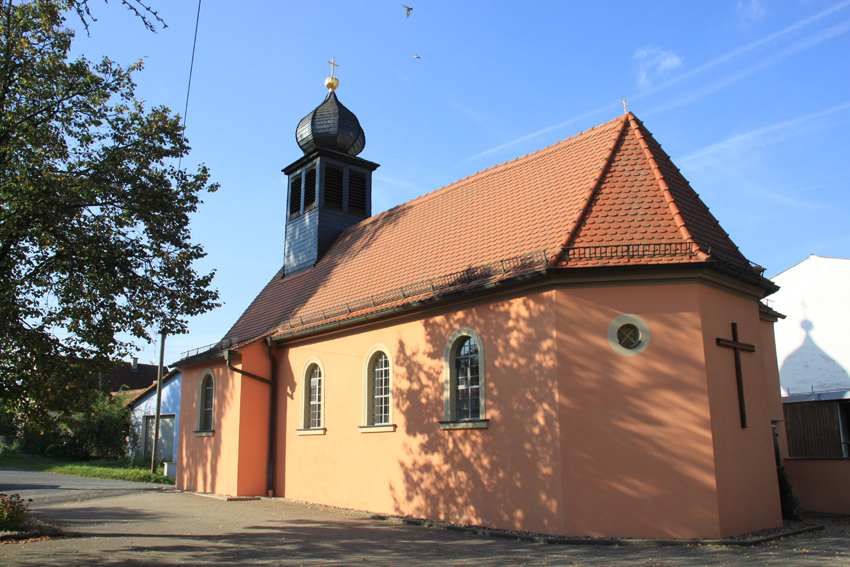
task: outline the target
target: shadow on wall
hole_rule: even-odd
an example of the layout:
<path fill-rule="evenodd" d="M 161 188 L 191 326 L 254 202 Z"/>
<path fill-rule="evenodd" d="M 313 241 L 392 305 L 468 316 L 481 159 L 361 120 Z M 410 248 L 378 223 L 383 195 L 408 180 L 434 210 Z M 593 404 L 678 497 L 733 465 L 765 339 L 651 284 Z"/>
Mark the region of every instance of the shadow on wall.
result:
<path fill-rule="evenodd" d="M 615 517 L 625 531 L 635 527 L 635 534 L 659 531 L 681 538 L 680 517 L 710 522 L 716 517 L 712 452 L 709 415 L 698 406 L 706 394 L 704 372 L 698 360 L 675 353 L 675 341 L 656 341 L 641 358 L 639 376 L 611 350 L 600 322 L 619 313 L 588 304 L 586 311 L 559 307 L 558 317 L 570 322 L 568 334 L 559 346 L 554 340 L 555 316 L 551 303 L 534 296 L 424 321 L 426 338 L 422 349 L 413 349 L 400 338 L 396 348 L 398 411 L 405 416 L 408 437 L 404 449 L 402 485 L 390 487 L 397 511 L 416 516 L 510 528 L 594 536 Z M 487 369 L 486 404 L 489 429 L 441 431 L 436 423 L 443 419 L 442 357 L 447 338 L 459 327 L 473 327 L 483 336 Z M 659 313 L 654 335 L 686 336 L 702 352 L 698 322 L 685 321 L 679 312 Z M 558 373 L 562 382 L 558 398 Z"/>
<path fill-rule="evenodd" d="M 812 322 L 806 319 L 800 323 L 806 334 L 802 344 L 794 351 L 785 358 L 780 369 L 780 380 L 783 386 L 790 394 L 794 394 L 845 389 L 850 390 L 850 375 L 847 370 L 820 348 L 810 334 L 814 326 Z"/>
<path fill-rule="evenodd" d="M 390 487 L 396 508 L 401 513 L 464 523 L 491 523 L 501 526 L 517 525 L 532 514 L 539 516 L 540 505 L 550 508 L 548 516 L 539 518 L 541 529 L 558 530 L 556 499 L 561 479 L 557 477 L 557 407 L 552 382 L 545 379 L 520 379 L 513 389 L 502 377 L 515 373 L 520 376 L 552 370 L 555 366 L 555 350 L 551 335 L 543 335 L 539 330 L 547 325 L 532 326 L 527 323 L 541 318 L 554 319 L 544 311 L 547 304 L 525 298 L 516 301 L 425 320 L 425 344 L 414 350 L 400 338 L 396 348 L 396 375 L 402 382 L 396 387 L 398 411 L 405 416 L 407 433 L 402 464 L 403 485 Z M 437 422 L 443 420 L 443 353 L 448 337 L 459 327 L 471 327 L 483 335 L 485 360 L 486 416 L 491 421 L 487 430 L 440 430 Z M 518 437 L 525 440 L 518 445 L 503 445 Z M 524 498 L 532 491 L 535 496 L 531 503 Z M 511 486 L 521 487 L 513 492 L 506 489 Z"/>
<path fill-rule="evenodd" d="M 184 371 L 180 426 L 182 434 L 178 447 L 180 474 L 186 481 L 185 489 L 205 493 L 222 493 L 225 489 L 218 485 L 219 469 L 223 467 L 233 467 L 233 471 L 223 472 L 222 479 L 226 479 L 232 473 L 235 488 L 235 453 L 231 447 L 229 454 L 230 461 L 226 463 L 223 457 L 223 445 L 226 434 L 238 435 L 238 432 L 227 432 L 228 426 L 238 428 L 238 412 L 235 406 L 236 396 L 236 385 L 223 364 L 218 359 L 196 367 L 191 374 Z M 194 431 L 199 428 L 199 385 L 201 374 L 207 367 L 214 371 L 215 382 L 213 425 L 214 435 L 196 437 Z M 235 437 L 230 442 L 234 447 L 236 443 Z"/>
<path fill-rule="evenodd" d="M 636 298 L 616 299 L 618 306 L 585 301 L 559 305 L 561 364 L 561 420 L 566 528 L 568 533 L 594 535 L 616 534 L 639 537 L 695 537 L 717 523 L 715 465 L 704 362 L 704 340 L 700 318 L 686 306 L 676 307 L 677 299 L 673 296 L 663 303 L 641 304 Z M 621 313 L 642 312 L 652 327 L 652 342 L 642 354 L 625 358 L 612 350 L 605 335 L 609 322 Z"/>

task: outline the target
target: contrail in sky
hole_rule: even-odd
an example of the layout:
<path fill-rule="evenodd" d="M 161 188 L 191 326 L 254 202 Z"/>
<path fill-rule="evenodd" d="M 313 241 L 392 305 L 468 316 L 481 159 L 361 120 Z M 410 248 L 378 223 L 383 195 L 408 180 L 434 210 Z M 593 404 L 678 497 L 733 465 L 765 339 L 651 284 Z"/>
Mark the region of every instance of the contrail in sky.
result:
<path fill-rule="evenodd" d="M 494 153 L 506 148 L 551 131 L 556 130 L 595 114 L 618 107 L 618 104 L 611 104 L 583 113 L 558 124 L 550 126 L 519 138 L 496 147 L 464 159 L 463 161 L 470 161 L 480 157 Z"/>
<path fill-rule="evenodd" d="M 703 72 L 746 52 L 786 35 L 845 8 L 850 4 L 850 0 L 845 0 L 819 13 L 798 22 L 780 31 L 750 43 L 712 60 L 644 92 L 634 95 L 633 100 L 669 87 L 683 80 Z"/>
<path fill-rule="evenodd" d="M 772 34 L 727 53 L 648 90 L 632 96 L 630 100 L 639 99 L 650 94 L 653 94 L 701 73 L 760 46 L 775 40 L 850 6 L 850 0 L 844 0 L 835 5 Z M 670 106 L 665 106 L 650 112 L 650 114 L 685 104 L 722 88 L 755 72 L 771 65 L 786 57 L 848 31 L 848 20 L 829 29 L 800 41 L 758 64 L 681 98 Z M 463 161 L 471 161 L 515 145 L 549 132 L 559 129 L 586 118 L 618 107 L 620 105 L 612 103 L 583 113 L 557 124 L 542 129 L 464 159 Z"/>
<path fill-rule="evenodd" d="M 798 125 L 826 115 L 831 114 L 846 109 L 850 109 L 850 101 L 844 103 L 825 110 L 788 120 L 780 122 L 743 134 L 738 135 L 723 141 L 716 143 L 694 152 L 684 157 L 675 159 L 677 164 L 682 164 L 715 152 L 756 138 L 766 133 Z"/>
<path fill-rule="evenodd" d="M 713 83 L 694 90 L 657 107 L 641 113 L 642 116 L 651 116 L 686 104 L 722 89 L 752 74 L 769 67 L 790 56 L 810 48 L 844 33 L 850 30 L 850 19 L 798 41 L 755 64 Z"/>

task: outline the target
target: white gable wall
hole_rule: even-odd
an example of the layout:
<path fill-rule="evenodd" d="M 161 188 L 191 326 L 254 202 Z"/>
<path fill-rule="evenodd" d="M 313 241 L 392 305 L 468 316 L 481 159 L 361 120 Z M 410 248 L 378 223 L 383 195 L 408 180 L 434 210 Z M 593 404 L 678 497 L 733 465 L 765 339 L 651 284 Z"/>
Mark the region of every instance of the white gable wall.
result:
<path fill-rule="evenodd" d="M 777 275 L 772 280 L 782 288 L 771 297 L 774 309 L 788 317 L 775 324 L 777 354 L 783 395 L 840 390 L 850 390 L 850 341 L 848 337 L 848 321 L 850 317 L 850 299 L 847 294 L 850 280 L 850 259 L 829 258 L 812 255 L 807 259 Z"/>
<path fill-rule="evenodd" d="M 131 438 L 131 457 L 141 456 L 143 452 L 144 416 L 156 415 L 156 389 L 147 395 L 136 402 L 132 413 L 132 427 L 134 434 Z M 177 374 L 163 385 L 161 403 L 161 415 L 175 415 L 174 432 L 174 455 L 178 454 L 179 425 L 182 373 Z"/>

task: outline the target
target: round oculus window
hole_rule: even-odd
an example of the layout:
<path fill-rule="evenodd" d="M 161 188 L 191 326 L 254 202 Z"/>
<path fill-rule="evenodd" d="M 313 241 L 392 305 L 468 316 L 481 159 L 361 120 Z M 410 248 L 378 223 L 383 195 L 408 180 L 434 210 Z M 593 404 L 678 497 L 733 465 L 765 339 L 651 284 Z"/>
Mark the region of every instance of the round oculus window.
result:
<path fill-rule="evenodd" d="M 633 357 L 639 355 L 648 348 L 651 338 L 649 326 L 643 318 L 633 314 L 623 314 L 613 319 L 608 328 L 607 337 L 609 344 L 614 351 L 625 357 Z"/>
<path fill-rule="evenodd" d="M 640 331 L 636 325 L 628 323 L 619 327 L 617 331 L 617 339 L 619 344 L 625 348 L 630 349 L 634 349 L 640 345 Z"/>

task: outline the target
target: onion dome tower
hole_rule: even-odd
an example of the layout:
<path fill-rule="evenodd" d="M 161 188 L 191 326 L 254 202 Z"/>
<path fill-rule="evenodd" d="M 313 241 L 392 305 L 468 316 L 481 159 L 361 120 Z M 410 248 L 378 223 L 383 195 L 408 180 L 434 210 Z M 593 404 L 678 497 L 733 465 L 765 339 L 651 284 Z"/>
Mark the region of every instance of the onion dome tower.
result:
<path fill-rule="evenodd" d="M 330 247 L 343 230 L 371 216 L 371 174 L 379 165 L 356 156 L 365 148 L 365 134 L 356 116 L 338 101 L 335 91 L 339 85 L 338 79 L 333 76 L 333 67 L 337 66 L 332 58 L 332 76 L 325 81 L 328 93 L 324 101 L 300 121 L 296 130 L 296 140 L 305 155 L 282 170 L 288 177 L 287 215 L 284 253 L 284 277 L 313 267 Z"/>

